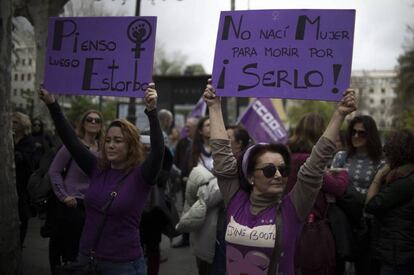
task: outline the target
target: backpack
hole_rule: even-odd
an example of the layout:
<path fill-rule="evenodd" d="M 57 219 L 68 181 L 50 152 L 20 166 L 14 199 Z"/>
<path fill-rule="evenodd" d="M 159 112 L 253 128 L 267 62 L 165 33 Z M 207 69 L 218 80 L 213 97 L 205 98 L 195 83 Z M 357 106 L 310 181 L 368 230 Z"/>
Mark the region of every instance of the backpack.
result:
<path fill-rule="evenodd" d="M 325 210 L 321 217 L 317 217 L 317 214 L 311 212 L 308 216 L 307 220 L 304 225 L 301 233 L 297 240 L 295 254 L 295 270 L 300 270 L 300 274 L 330 274 L 334 273 L 336 263 L 335 252 L 335 243 L 334 239 L 327 216 L 329 205 Z M 321 199 L 326 199 L 324 195 L 320 193 L 318 196 Z"/>
<path fill-rule="evenodd" d="M 52 193 L 52 189 L 49 178 L 48 174 L 48 170 L 55 156 L 56 150 L 47 150 L 41 159 L 39 164 L 39 168 L 33 172 L 28 181 L 27 188 L 30 198 L 31 202 L 36 205 L 41 205 L 45 203 L 50 197 Z"/>
<path fill-rule="evenodd" d="M 28 183 L 26 187 L 30 197 L 31 202 L 37 206 L 41 206 L 45 204 L 50 197 L 54 195 L 48 173 L 49 168 L 55 157 L 56 153 L 60 148 L 54 150 L 51 149 L 45 152 L 45 153 L 40 161 L 39 168 L 33 172 L 29 179 Z M 72 162 L 72 158 L 71 157 L 67 164 L 62 173 L 62 177 L 64 178 Z"/>

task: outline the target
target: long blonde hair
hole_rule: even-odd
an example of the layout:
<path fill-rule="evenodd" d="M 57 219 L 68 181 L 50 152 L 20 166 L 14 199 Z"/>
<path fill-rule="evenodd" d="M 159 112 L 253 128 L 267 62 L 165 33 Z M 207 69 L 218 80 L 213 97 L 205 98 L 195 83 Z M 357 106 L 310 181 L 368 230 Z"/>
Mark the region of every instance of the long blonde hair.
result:
<path fill-rule="evenodd" d="M 126 141 L 128 148 L 128 154 L 124 170 L 127 172 L 135 166 L 142 162 L 144 158 L 144 147 L 140 140 L 140 135 L 139 131 L 133 124 L 128 121 L 124 119 L 118 119 L 111 122 L 105 134 L 104 143 L 109 130 L 109 129 L 113 127 L 119 127 Z M 106 151 L 103 145 L 102 156 L 98 164 L 101 170 L 107 170 L 110 166 L 110 162 L 107 157 Z"/>
<path fill-rule="evenodd" d="M 104 122 L 102 113 L 97 110 L 91 109 L 87 111 L 86 111 L 80 118 L 76 128 L 77 135 L 81 138 L 84 138 L 85 134 L 85 122 L 88 115 L 92 113 L 97 114 L 101 120 L 101 126 L 100 130 L 97 134 L 96 139 L 98 143 L 100 149 L 102 148 L 104 140 L 103 139 L 105 133 L 104 128 Z"/>
<path fill-rule="evenodd" d="M 14 119 L 15 117 L 23 127 L 24 129 L 24 135 L 30 135 L 32 130 L 32 126 L 30 118 L 26 115 L 20 112 L 14 112 L 13 115 Z"/>

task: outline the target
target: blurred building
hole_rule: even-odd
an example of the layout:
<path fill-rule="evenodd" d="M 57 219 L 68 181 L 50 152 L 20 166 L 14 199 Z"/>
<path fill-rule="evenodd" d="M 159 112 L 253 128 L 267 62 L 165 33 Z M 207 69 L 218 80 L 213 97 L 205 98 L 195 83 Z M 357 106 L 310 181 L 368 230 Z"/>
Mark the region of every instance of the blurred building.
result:
<path fill-rule="evenodd" d="M 357 114 L 371 115 L 377 123 L 379 130 L 389 130 L 395 126 L 395 120 L 392 108 L 396 93 L 395 91 L 397 83 L 397 79 L 396 78 L 397 72 L 393 70 L 363 70 L 359 71 L 353 71 L 351 77 L 351 87 L 355 89 L 359 100 L 359 109 Z"/>
<path fill-rule="evenodd" d="M 33 30 L 27 20 L 20 17 L 12 19 L 14 28 L 12 35 L 13 44 L 12 65 L 11 99 L 13 111 L 20 111 L 30 115 L 33 109 L 33 94 L 35 90 L 35 81 L 36 59 L 35 46 Z"/>

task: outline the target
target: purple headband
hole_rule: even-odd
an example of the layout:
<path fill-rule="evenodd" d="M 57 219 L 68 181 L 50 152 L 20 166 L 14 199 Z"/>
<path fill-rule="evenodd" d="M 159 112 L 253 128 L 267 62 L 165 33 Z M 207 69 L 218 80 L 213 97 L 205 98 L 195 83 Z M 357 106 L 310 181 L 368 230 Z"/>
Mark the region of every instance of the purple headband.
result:
<path fill-rule="evenodd" d="M 243 176 L 244 176 L 247 181 L 248 179 L 247 171 L 248 167 L 248 163 L 249 159 L 252 149 L 256 147 L 258 145 L 266 145 L 269 143 L 258 143 L 251 146 L 247 149 L 243 155 L 242 162 L 242 170 Z"/>

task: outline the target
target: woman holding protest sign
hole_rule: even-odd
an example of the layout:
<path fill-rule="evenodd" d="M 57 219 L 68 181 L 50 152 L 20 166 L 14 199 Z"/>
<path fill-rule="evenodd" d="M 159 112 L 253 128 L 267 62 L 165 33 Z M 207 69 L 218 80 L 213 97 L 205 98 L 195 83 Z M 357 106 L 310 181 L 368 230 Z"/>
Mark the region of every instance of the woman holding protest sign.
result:
<path fill-rule="evenodd" d="M 91 266 L 101 274 L 146 274 L 146 267 L 140 242 L 139 226 L 142 212 L 149 193 L 161 168 L 164 149 L 164 142 L 156 111 L 157 97 L 155 86 L 152 82 L 145 93 L 144 101 L 146 106 L 145 112 L 149 119 L 151 142 L 151 153 L 144 159 L 143 145 L 140 141 L 140 135 L 136 127 L 127 121 L 122 119 L 111 122 L 105 134 L 101 156 L 97 157 L 88 150 L 81 142 L 63 115 L 57 101 L 42 86 L 39 91 L 39 96 L 47 105 L 58 133 L 74 160 L 90 179 L 90 187 L 85 193 L 85 206 L 86 218 L 80 242 L 79 263 L 72 267 L 80 266 L 83 270 Z"/>
<path fill-rule="evenodd" d="M 335 150 L 335 140 L 345 116 L 356 109 L 354 90 L 347 90 L 338 105 L 327 128 L 315 146 L 306 162 L 299 171 L 297 183 L 289 193 L 284 192 L 288 178 L 290 161 L 290 155 L 288 150 L 283 144 L 256 144 L 247 149 L 239 163 L 233 155 L 225 128 L 221 111 L 220 99 L 216 95 L 212 85 L 209 82 L 204 92 L 204 98 L 209 108 L 211 125 L 211 144 L 214 162 L 214 170 L 227 207 L 226 257 L 228 274 L 294 274 L 294 264 L 295 242 L 301 231 L 304 222 L 313 204 L 322 184 L 323 173 L 326 165 Z"/>

